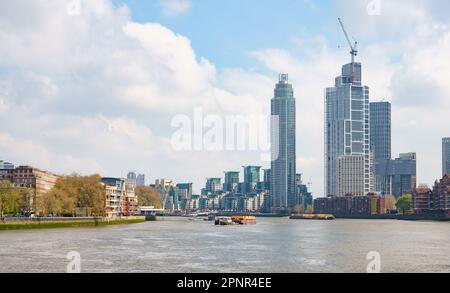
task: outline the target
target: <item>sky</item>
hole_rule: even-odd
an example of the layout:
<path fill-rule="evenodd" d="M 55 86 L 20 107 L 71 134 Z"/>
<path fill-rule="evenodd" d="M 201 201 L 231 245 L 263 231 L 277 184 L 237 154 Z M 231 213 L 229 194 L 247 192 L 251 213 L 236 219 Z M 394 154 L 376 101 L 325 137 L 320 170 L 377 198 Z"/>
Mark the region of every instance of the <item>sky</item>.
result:
<path fill-rule="evenodd" d="M 199 0 L 36 0 L 0 0 L 0 136 L 0 159 L 19 165 L 30 165 L 62 174 L 76 173 L 123 177 L 130 170 L 146 174 L 149 183 L 158 178 L 171 178 L 179 182 L 194 182 L 194 191 L 199 192 L 208 177 L 222 177 L 225 170 L 241 171 L 244 165 L 268 166 L 256 151 L 181 151 L 174 149 L 171 139 L 176 129 L 170 124 L 177 115 L 193 116 L 195 109 L 201 109 L 205 115 L 269 115 L 274 86 L 280 73 L 288 73 L 294 87 L 297 104 L 297 170 L 311 186 L 315 197 L 323 196 L 323 145 L 324 88 L 332 86 L 341 66 L 350 61 L 349 48 L 336 18 L 342 17 L 352 39 L 359 42 L 357 61 L 363 63 L 363 83 L 370 87 L 370 101 L 390 100 L 393 108 L 393 156 L 406 152 L 416 152 L 418 159 L 418 183 L 432 184 L 441 174 L 441 138 L 449 135 L 450 115 L 450 2 L 443 0 L 229 0 L 225 1 Z"/>

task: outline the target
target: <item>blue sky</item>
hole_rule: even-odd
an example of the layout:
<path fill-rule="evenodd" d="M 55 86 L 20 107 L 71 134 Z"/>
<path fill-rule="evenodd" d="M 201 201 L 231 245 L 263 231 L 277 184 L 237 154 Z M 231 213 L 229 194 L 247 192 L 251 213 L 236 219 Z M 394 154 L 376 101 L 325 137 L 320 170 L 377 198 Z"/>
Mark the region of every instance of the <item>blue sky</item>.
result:
<path fill-rule="evenodd" d="M 215 65 L 222 68 L 227 67 L 258 66 L 246 53 L 257 49 L 274 47 L 288 48 L 293 46 L 292 38 L 298 36 L 312 36 L 318 34 L 325 34 L 329 36 L 331 41 L 335 41 L 337 25 L 337 14 L 331 7 L 330 1 L 268 0 L 253 1 L 249 0 L 229 0 L 225 1 L 201 0 L 192 1 L 192 8 L 184 14 L 167 17 L 161 13 L 161 3 L 157 1 L 130 0 L 126 1 L 115 0 L 116 5 L 126 4 L 131 10 L 133 20 L 141 23 L 150 22 L 158 22 L 174 31 L 187 37 L 192 41 L 192 45 L 198 55 L 214 61 Z M 338 35 L 336 42 L 336 48 L 339 42 L 344 43 L 343 35 Z"/>

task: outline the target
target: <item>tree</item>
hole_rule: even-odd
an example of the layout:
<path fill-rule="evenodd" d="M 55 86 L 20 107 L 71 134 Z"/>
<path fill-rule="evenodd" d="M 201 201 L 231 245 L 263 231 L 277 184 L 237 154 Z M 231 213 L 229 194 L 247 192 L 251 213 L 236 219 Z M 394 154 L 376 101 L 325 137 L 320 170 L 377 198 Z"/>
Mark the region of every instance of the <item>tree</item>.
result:
<path fill-rule="evenodd" d="M 19 190 L 13 186 L 11 182 L 9 181 L 1 181 L 0 184 L 0 219 L 3 219 L 5 214 L 17 213 L 19 210 Z"/>
<path fill-rule="evenodd" d="M 135 188 L 135 193 L 138 198 L 138 202 L 140 206 L 153 206 L 158 209 L 162 208 L 162 205 L 161 196 L 158 191 L 150 187 L 146 186 L 139 186 Z"/>
<path fill-rule="evenodd" d="M 96 175 L 88 176 L 80 176 L 76 174 L 63 177 L 58 179 L 53 188 L 39 199 L 38 207 L 40 212 L 45 215 L 52 214 L 61 216 L 70 215 L 75 216 L 77 212 L 77 209 L 83 210 L 87 216 L 91 216 L 100 217 L 105 215 L 105 201 L 106 201 L 100 176 Z"/>
<path fill-rule="evenodd" d="M 412 196 L 411 194 L 408 194 L 401 196 L 397 201 L 396 205 L 398 209 L 402 211 L 403 215 L 407 212 L 411 211 L 412 205 Z"/>
<path fill-rule="evenodd" d="M 81 177 L 78 178 L 78 184 L 77 188 L 78 194 L 78 207 L 86 210 L 87 214 L 93 216 L 105 216 L 105 204 L 106 200 L 105 195 L 101 181 L 101 177 L 97 175 L 91 175 L 93 176 Z"/>

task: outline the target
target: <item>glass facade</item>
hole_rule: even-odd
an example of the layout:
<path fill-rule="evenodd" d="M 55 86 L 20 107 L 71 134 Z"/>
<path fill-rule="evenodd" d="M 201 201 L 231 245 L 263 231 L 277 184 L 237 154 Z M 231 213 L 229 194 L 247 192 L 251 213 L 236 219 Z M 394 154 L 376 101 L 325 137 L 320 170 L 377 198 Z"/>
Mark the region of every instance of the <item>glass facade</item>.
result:
<path fill-rule="evenodd" d="M 274 92 L 274 97 L 271 102 L 271 115 L 276 118 L 277 123 L 272 122 L 272 158 L 270 179 L 271 179 L 271 204 L 273 212 L 283 212 L 295 207 L 296 191 L 296 185 L 295 181 L 296 177 L 296 109 L 293 86 L 288 83 L 288 74 L 280 74 L 279 81 Z"/>
<path fill-rule="evenodd" d="M 375 103 L 370 103 L 370 122 L 371 148 L 373 152 L 375 180 L 375 191 L 380 193 L 383 195 L 387 195 L 392 194 L 391 182 L 391 178 L 389 175 L 389 166 L 392 155 L 391 152 L 391 104 L 388 102 L 377 102 Z"/>
<path fill-rule="evenodd" d="M 326 89 L 325 96 L 325 189 L 326 195 L 337 195 L 337 158 L 344 155 L 348 156 L 359 155 L 364 157 L 364 192 L 367 194 L 373 190 L 373 159 L 370 147 L 370 119 L 369 88 L 362 85 L 362 67 L 360 63 L 355 63 L 353 66 L 350 62 L 342 67 L 342 75 L 335 78 L 335 86 Z M 352 83 L 352 68 L 354 65 L 354 78 Z"/>
<path fill-rule="evenodd" d="M 450 137 L 448 138 L 443 138 L 442 143 L 442 160 L 443 176 L 447 175 L 445 174 L 450 174 Z"/>

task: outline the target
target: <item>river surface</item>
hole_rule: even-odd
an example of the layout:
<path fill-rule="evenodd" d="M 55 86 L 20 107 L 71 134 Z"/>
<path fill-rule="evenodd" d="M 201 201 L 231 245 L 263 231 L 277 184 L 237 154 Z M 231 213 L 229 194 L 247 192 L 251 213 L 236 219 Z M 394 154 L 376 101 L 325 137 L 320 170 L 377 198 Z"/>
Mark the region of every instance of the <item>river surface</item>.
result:
<path fill-rule="evenodd" d="M 78 251 L 81 257 L 81 272 L 170 272 L 187 273 L 208 272 L 223 273 L 236 272 L 271 272 L 276 273 L 291 272 L 295 273 L 310 272 L 366 272 L 370 260 L 366 259 L 368 252 L 377 251 L 381 257 L 381 272 L 450 272 L 450 223 L 428 222 L 413 222 L 390 220 L 351 220 L 317 221 L 290 220 L 286 218 L 258 218 L 257 225 L 216 227 L 210 222 L 180 218 L 166 218 L 162 221 L 128 225 L 93 228 L 78 228 L 19 231 L 0 231 L 0 272 L 65 272 L 68 264 L 67 254 L 72 251 Z"/>

